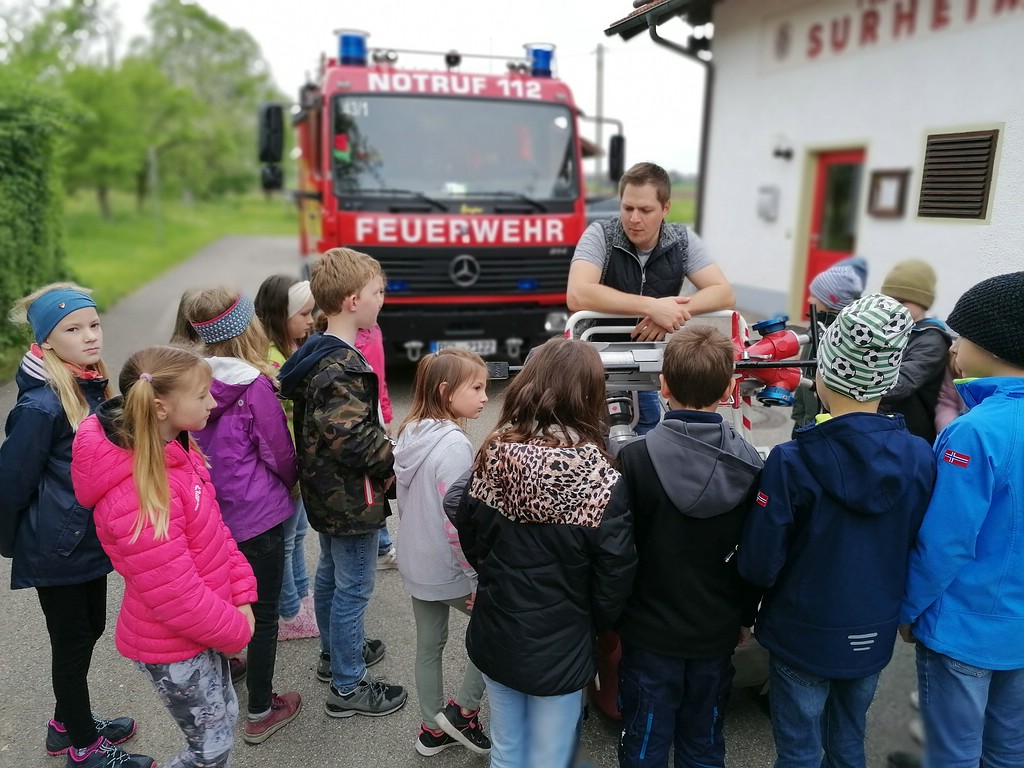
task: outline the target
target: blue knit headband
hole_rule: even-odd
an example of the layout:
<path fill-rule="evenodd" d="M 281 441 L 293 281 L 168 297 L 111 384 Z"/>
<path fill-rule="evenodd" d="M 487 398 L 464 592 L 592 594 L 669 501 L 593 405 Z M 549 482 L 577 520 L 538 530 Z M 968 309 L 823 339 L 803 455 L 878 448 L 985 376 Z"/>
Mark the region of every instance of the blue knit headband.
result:
<path fill-rule="evenodd" d="M 36 343 L 42 343 L 62 319 L 71 313 L 80 309 L 97 306 L 91 297 L 79 291 L 65 288 L 60 288 L 46 292 L 32 302 L 27 311 L 27 318 L 32 328 Z"/>
<path fill-rule="evenodd" d="M 221 314 L 211 320 L 198 323 L 190 323 L 206 344 L 224 341 L 241 335 L 254 317 L 254 306 L 252 300 L 244 295 L 240 294 L 232 305 Z"/>

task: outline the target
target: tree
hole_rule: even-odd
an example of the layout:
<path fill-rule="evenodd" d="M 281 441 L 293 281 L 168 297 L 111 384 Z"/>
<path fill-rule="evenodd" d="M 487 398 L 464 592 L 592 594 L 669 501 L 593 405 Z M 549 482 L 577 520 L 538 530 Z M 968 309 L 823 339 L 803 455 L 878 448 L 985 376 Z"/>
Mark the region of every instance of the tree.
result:
<path fill-rule="evenodd" d="M 113 218 L 108 195 L 111 189 L 129 189 L 141 158 L 145 156 L 145 137 L 139 126 L 128 81 L 122 70 L 79 67 L 64 75 L 64 89 L 78 104 L 77 117 L 73 123 L 62 152 L 65 184 L 72 191 L 83 188 L 94 188 L 101 214 L 106 219 Z"/>
<path fill-rule="evenodd" d="M 192 115 L 190 128 L 196 140 L 192 146 L 176 145 L 161 158 L 162 169 L 189 190 L 202 197 L 251 188 L 255 177 L 255 135 L 253 119 L 259 102 L 280 97 L 273 86 L 268 67 L 255 40 L 244 30 L 231 28 L 196 4 L 172 0 L 155 0 L 147 18 L 153 38 L 136 52 L 155 62 L 175 87 L 189 89 L 200 106 Z"/>
<path fill-rule="evenodd" d="M 119 26 L 110 9 L 103 6 L 99 0 L 46 0 L 41 3 L 3 3 L 0 20 L 0 60 L 30 76 L 34 82 L 52 84 L 61 80 L 63 74 L 83 64 L 112 66 Z"/>

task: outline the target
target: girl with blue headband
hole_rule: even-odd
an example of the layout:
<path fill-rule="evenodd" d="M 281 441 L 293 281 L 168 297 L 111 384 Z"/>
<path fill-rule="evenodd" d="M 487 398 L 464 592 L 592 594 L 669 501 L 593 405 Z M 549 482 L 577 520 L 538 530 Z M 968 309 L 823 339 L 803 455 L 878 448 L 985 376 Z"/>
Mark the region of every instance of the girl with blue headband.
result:
<path fill-rule="evenodd" d="M 90 509 L 77 504 L 71 478 L 72 443 L 79 424 L 112 394 L 102 356 L 103 336 L 96 305 L 87 290 L 70 283 L 56 283 L 44 287 L 17 302 L 10 314 L 11 322 L 30 326 L 34 340 L 16 375 L 19 397 L 6 422 L 6 440 L 0 449 L 0 555 L 12 558 L 11 583 L 12 589 L 35 587 L 46 622 L 52 653 L 51 673 L 55 704 L 53 717 L 49 722 L 44 746 L 50 755 L 67 754 L 67 766 L 83 768 L 150 768 L 152 758 L 126 753 L 117 746 L 135 735 L 136 722 L 127 716 L 105 721 L 92 714 L 87 677 L 93 650 L 105 627 L 107 575 L 113 569 L 99 542 Z"/>

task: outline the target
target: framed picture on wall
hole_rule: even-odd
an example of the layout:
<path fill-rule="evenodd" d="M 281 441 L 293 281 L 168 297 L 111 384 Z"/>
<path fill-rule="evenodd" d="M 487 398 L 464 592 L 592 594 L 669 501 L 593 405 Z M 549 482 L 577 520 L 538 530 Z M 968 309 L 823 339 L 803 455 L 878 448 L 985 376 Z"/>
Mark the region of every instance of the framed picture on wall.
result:
<path fill-rule="evenodd" d="M 873 216 L 881 218 L 899 218 L 904 216 L 908 181 L 910 169 L 900 169 L 898 170 L 876 170 L 871 172 L 868 205 L 868 213 Z"/>

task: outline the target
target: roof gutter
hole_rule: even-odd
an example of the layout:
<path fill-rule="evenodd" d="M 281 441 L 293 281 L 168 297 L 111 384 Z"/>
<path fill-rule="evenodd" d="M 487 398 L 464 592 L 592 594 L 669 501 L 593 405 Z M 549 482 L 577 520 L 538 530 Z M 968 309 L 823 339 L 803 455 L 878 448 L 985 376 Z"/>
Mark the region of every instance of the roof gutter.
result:
<path fill-rule="evenodd" d="M 712 61 L 701 58 L 695 50 L 664 38 L 657 32 L 657 26 L 660 20 L 655 14 L 650 14 L 647 18 L 650 37 L 656 43 L 690 59 L 704 66 L 706 75 L 705 80 L 698 166 L 698 185 L 695 205 L 694 230 L 699 234 L 702 228 L 706 182 L 708 151 L 708 142 L 710 134 L 712 110 L 712 97 L 715 69 Z"/>

